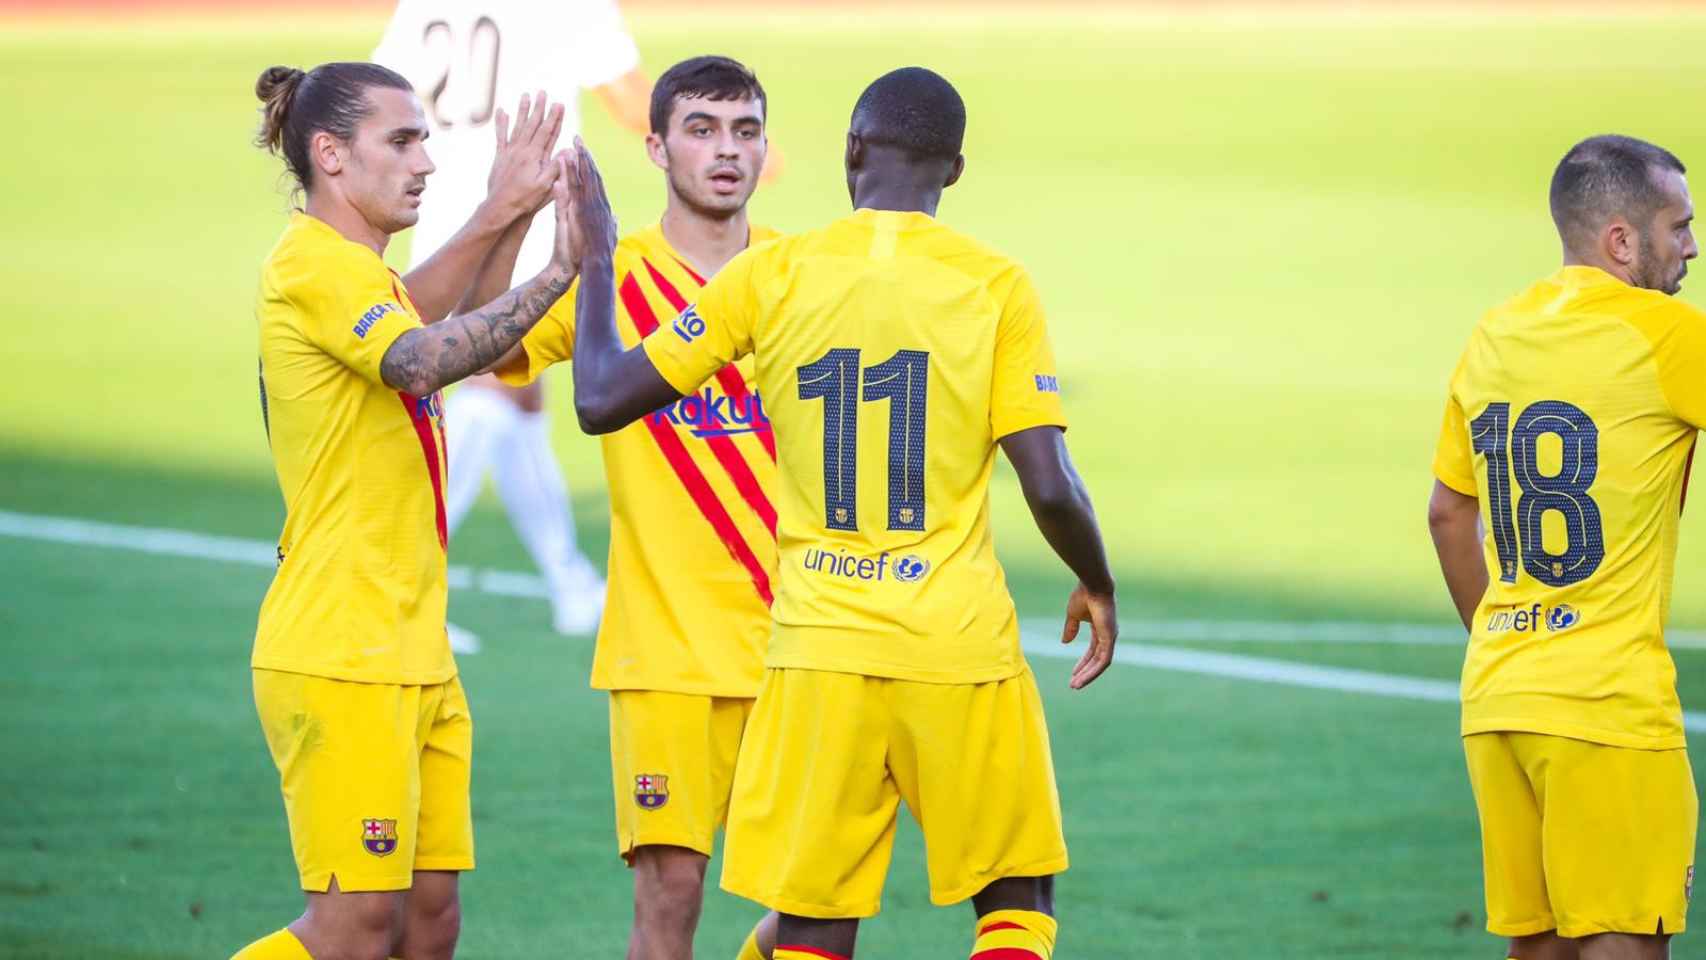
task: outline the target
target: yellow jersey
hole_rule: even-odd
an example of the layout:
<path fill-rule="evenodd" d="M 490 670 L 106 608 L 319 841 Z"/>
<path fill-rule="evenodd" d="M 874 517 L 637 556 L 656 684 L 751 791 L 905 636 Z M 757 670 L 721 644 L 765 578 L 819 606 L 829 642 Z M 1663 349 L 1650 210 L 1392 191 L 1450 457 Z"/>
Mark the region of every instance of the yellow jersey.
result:
<path fill-rule="evenodd" d="M 611 513 L 607 601 L 596 644 L 590 684 L 597 689 L 632 689 L 724 697 L 755 697 L 762 677 L 776 559 L 776 449 L 763 394 L 753 382 L 751 360 L 720 366 L 707 384 L 677 402 L 601 439 Z M 658 224 L 621 239 L 615 257 L 619 333 L 630 348 L 679 313 L 705 282 L 669 245 Z M 498 375 L 512 384 L 530 382 L 549 365 L 573 358 L 576 284 L 522 340 L 522 355 Z M 753 226 L 748 237 L 753 244 L 779 236 L 774 230 Z"/>
<path fill-rule="evenodd" d="M 1452 379 L 1433 470 L 1442 484 L 1480 500 L 1489 588 L 1476 611 L 1462 680 L 1463 734 L 1520 730 L 1624 747 L 1662 749 L 1685 746 L 1673 661 L 1664 643 L 1680 515 L 1698 426 L 1706 422 L 1706 313 L 1659 292 L 1632 287 L 1593 267 L 1567 266 L 1486 315 L 1474 331 Z"/>
<path fill-rule="evenodd" d="M 1020 266 L 924 214 L 866 209 L 812 232 L 773 241 L 740 254 L 701 290 L 696 304 L 646 338 L 643 346 L 663 378 L 688 396 L 712 373 L 748 353 L 775 432 L 780 480 L 778 583 L 767 665 L 943 683 L 979 683 L 1012 677 L 1024 668 L 1017 622 L 988 524 L 988 487 L 999 437 L 1039 425 L 1064 425 L 1057 377 L 1036 290 Z"/>
<path fill-rule="evenodd" d="M 263 410 L 287 516 L 278 543 L 279 567 L 260 609 L 252 666 L 350 681 L 416 685 L 447 682 L 456 672 L 445 629 L 447 593 L 446 524 L 443 496 L 446 466 L 440 397 L 413 397 L 384 385 L 378 372 L 385 352 L 398 337 L 422 324 L 401 282 L 372 249 L 346 239 L 324 222 L 298 212 L 263 266 L 257 302 Z"/>

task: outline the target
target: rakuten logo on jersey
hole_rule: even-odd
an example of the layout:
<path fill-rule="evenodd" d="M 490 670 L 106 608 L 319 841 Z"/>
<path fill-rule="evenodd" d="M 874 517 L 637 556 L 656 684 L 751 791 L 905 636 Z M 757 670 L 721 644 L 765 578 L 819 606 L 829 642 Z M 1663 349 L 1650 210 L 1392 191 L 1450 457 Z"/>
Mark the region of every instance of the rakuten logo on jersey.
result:
<path fill-rule="evenodd" d="M 1549 607 L 1537 603 L 1525 608 L 1507 608 L 1496 610 L 1489 616 L 1486 626 L 1487 633 L 1519 632 L 1538 632 L 1543 627 L 1550 632 L 1560 632 L 1575 626 L 1581 622 L 1582 614 L 1575 608 L 1567 604 L 1559 604 Z"/>
<path fill-rule="evenodd" d="M 771 428 L 771 422 L 763 408 L 761 396 L 755 392 L 746 397 L 736 398 L 714 394 L 707 386 L 700 394 L 686 397 L 649 415 L 651 422 L 655 424 L 669 423 L 687 426 L 694 436 L 704 438 L 750 433 Z"/>

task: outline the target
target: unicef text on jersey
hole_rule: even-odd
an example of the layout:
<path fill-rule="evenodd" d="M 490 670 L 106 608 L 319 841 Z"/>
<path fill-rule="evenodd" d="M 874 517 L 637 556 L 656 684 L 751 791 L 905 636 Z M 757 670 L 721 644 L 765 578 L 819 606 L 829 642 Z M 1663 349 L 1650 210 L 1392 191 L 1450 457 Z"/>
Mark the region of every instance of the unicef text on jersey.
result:
<path fill-rule="evenodd" d="M 886 551 L 875 557 L 858 557 L 844 551 L 834 552 L 819 548 L 810 548 L 805 551 L 802 566 L 806 571 L 849 580 L 881 582 L 890 579 L 904 583 L 913 583 L 925 578 L 931 567 L 930 561 L 914 554 L 901 555 L 890 564 L 890 554 Z"/>
<path fill-rule="evenodd" d="M 1569 604 L 1557 604 L 1548 608 L 1539 602 L 1524 608 L 1507 608 L 1496 610 L 1490 614 L 1484 632 L 1491 633 L 1516 632 L 1537 632 L 1544 626 L 1548 631 L 1557 632 L 1568 629 L 1580 623 L 1583 616 Z"/>

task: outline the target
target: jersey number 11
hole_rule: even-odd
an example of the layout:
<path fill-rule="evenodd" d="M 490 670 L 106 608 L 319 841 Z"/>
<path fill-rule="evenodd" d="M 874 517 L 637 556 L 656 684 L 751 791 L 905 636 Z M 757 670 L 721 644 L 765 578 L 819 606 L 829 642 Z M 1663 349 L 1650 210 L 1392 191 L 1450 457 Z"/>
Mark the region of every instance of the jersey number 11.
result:
<path fill-rule="evenodd" d="M 860 401 L 890 400 L 888 458 L 888 530 L 923 531 L 925 512 L 924 474 L 929 353 L 902 349 L 883 362 L 861 370 L 859 348 L 835 348 L 813 362 L 797 368 L 798 395 L 801 400 L 820 399 L 824 400 L 823 464 L 826 526 L 832 530 L 857 531 L 857 426 Z"/>

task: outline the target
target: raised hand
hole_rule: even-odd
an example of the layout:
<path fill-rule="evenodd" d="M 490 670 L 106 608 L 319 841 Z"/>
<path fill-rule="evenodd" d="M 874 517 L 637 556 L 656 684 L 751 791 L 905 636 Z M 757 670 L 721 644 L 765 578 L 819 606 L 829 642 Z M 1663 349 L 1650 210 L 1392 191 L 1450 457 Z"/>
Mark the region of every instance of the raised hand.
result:
<path fill-rule="evenodd" d="M 561 132 L 564 110 L 563 104 L 547 104 L 546 93 L 541 90 L 531 98 L 524 94 L 518 104 L 512 129 L 509 116 L 500 108 L 495 117 L 496 148 L 492 167 L 488 177 L 488 200 L 511 220 L 534 215 L 552 198 L 552 185 L 558 173 L 552 154 Z"/>
<path fill-rule="evenodd" d="M 569 265 L 577 272 L 587 256 L 598 257 L 608 261 L 612 258 L 617 241 L 617 221 L 610 207 L 600 172 L 584 143 L 576 136 L 573 158 L 560 155 L 560 174 L 566 189 L 558 201 L 557 214 L 558 225 L 556 258 Z"/>
<path fill-rule="evenodd" d="M 1070 680 L 1072 689 L 1081 689 L 1099 677 L 1110 665 L 1118 635 L 1117 609 L 1113 594 L 1093 594 L 1083 584 L 1079 584 L 1069 597 L 1062 639 L 1062 644 L 1070 644 L 1078 634 L 1081 623 L 1089 623 L 1092 635 L 1089 647 L 1074 668 Z"/>

